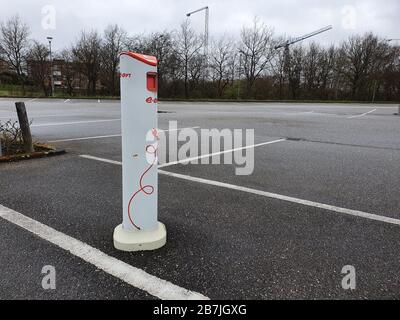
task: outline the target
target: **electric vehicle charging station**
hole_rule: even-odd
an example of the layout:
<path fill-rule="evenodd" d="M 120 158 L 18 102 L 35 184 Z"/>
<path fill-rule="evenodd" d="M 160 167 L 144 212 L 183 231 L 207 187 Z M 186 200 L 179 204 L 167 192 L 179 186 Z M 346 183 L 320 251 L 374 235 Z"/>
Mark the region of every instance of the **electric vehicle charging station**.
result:
<path fill-rule="evenodd" d="M 158 140 L 157 73 L 157 61 L 155 57 L 129 52 L 123 52 L 120 56 L 121 100 L 123 184 L 123 223 L 115 228 L 113 237 L 115 249 L 126 251 L 142 251 L 158 249 L 166 244 L 166 227 L 158 221 L 158 159 L 157 155 L 158 147 Z"/>

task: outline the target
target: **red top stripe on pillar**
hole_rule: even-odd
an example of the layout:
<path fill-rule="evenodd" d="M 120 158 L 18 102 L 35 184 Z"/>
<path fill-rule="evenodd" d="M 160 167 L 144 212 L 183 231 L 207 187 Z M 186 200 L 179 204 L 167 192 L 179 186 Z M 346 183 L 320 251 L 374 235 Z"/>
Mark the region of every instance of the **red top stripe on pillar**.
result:
<path fill-rule="evenodd" d="M 158 62 L 156 57 L 152 56 L 135 53 L 126 51 L 124 52 L 122 52 L 121 55 L 127 55 L 135 59 L 145 63 L 152 66 L 157 66 L 157 64 Z"/>

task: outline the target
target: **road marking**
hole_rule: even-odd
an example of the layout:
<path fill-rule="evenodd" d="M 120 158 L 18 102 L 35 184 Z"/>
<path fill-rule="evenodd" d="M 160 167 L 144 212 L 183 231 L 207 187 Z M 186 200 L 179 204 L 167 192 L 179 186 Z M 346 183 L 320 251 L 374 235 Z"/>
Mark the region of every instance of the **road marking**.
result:
<path fill-rule="evenodd" d="M 167 132 L 171 132 L 183 130 L 188 129 L 197 129 L 201 127 L 197 126 L 195 127 L 182 128 L 172 129 L 159 129 L 162 131 Z"/>
<path fill-rule="evenodd" d="M 342 106 L 333 104 L 329 104 L 327 105 L 319 105 L 319 108 L 330 108 L 337 109 L 335 108 L 348 109 L 365 109 L 369 108 L 366 106 L 346 106 Z M 380 106 L 377 108 L 382 109 L 391 109 L 396 108 L 395 104 L 394 106 Z M 289 107 L 291 106 L 286 106 Z"/>
<path fill-rule="evenodd" d="M 63 102 L 65 103 L 70 102 L 70 99 L 67 99 Z"/>
<path fill-rule="evenodd" d="M 81 241 L 67 235 L 22 214 L 0 205 L 0 217 L 61 248 L 104 271 L 105 272 L 135 287 L 163 300 L 208 300 L 207 296 L 182 288 L 167 281 L 156 277 L 148 273 L 141 269 L 137 268 L 106 254 L 99 250 Z"/>
<path fill-rule="evenodd" d="M 271 144 L 284 141 L 288 141 L 285 139 L 281 139 L 279 140 L 273 141 L 245 147 L 228 150 L 221 152 L 210 154 L 209 154 L 194 158 L 189 158 L 174 162 L 167 163 L 159 165 L 158 168 L 162 168 L 180 163 L 183 163 L 197 159 L 209 157 L 225 153 L 229 153 L 246 149 L 254 148 L 257 147 Z M 106 159 L 88 155 L 79 155 L 79 157 L 87 159 L 94 160 L 107 163 L 118 165 L 122 165 L 122 162 L 113 160 Z"/>
<path fill-rule="evenodd" d="M 121 134 L 118 134 L 114 135 L 107 135 L 101 136 L 85 137 L 77 138 L 65 139 L 49 141 L 49 143 L 67 142 L 72 141 L 92 140 L 97 139 L 111 138 L 116 137 L 121 137 Z"/>
<path fill-rule="evenodd" d="M 39 124 L 35 125 L 31 125 L 31 127 L 39 127 L 54 126 L 58 126 L 71 125 L 78 124 L 97 123 L 112 122 L 116 121 L 120 121 L 122 119 L 108 119 L 106 120 L 99 120 L 85 121 L 67 122 L 51 123 Z"/>
<path fill-rule="evenodd" d="M 190 176 L 178 174 L 170 172 L 159 170 L 159 173 L 168 176 L 186 180 L 230 189 L 244 192 L 262 196 L 275 199 L 298 204 L 327 210 L 368 219 L 392 224 L 400 225 L 400 220 L 384 216 L 369 213 L 361 211 L 344 208 L 339 207 L 321 203 L 301 199 L 273 193 L 225 183 L 206 179 L 198 178 Z"/>
<path fill-rule="evenodd" d="M 370 114 L 376 111 L 378 109 L 373 109 L 375 110 L 372 110 L 363 114 L 354 116 L 348 117 L 348 119 L 351 119 L 365 116 L 366 115 Z"/>
<path fill-rule="evenodd" d="M 72 117 L 79 116 L 83 116 L 86 114 L 54 114 L 50 115 L 34 115 L 29 117 L 33 120 L 40 118 L 60 117 Z M 15 115 L 10 116 L 12 117 L 0 117 L 0 119 L 17 119 L 17 116 Z"/>
<path fill-rule="evenodd" d="M 91 160 L 93 160 L 106 163 L 118 165 L 122 166 L 122 162 L 113 160 L 106 159 L 93 156 L 87 155 L 79 155 L 79 157 Z"/>
<path fill-rule="evenodd" d="M 49 141 L 49 143 L 68 142 L 73 141 L 92 140 L 97 139 L 101 139 L 117 137 L 121 137 L 121 134 L 118 134 L 114 135 L 105 135 L 101 136 L 83 137 L 77 138 L 65 139 Z M 187 129 L 192 129 L 201 128 L 199 127 L 192 127 L 190 128 L 184 128 L 167 130 L 159 129 L 162 131 L 166 132 L 177 131 Z"/>
<path fill-rule="evenodd" d="M 280 139 L 278 140 L 272 141 L 243 147 L 232 149 L 227 150 L 219 152 L 203 155 L 196 157 L 188 158 L 181 160 L 171 162 L 160 165 L 159 168 L 162 168 L 179 164 L 186 164 L 193 161 L 205 158 L 208 158 L 223 154 L 236 152 L 237 151 L 245 150 L 258 147 L 277 143 L 287 141 L 287 139 Z"/>
<path fill-rule="evenodd" d="M 302 205 L 326 210 L 372 220 L 396 225 L 400 225 L 400 220 L 398 219 L 388 217 L 365 212 L 356 210 L 339 207 L 307 200 L 292 197 L 278 194 L 245 187 L 230 184 L 217 181 L 200 178 L 159 170 L 159 174 L 199 183 L 221 187 L 233 190 L 240 191 L 257 195 Z M 117 165 L 122 165 L 122 162 L 110 160 L 84 155 L 79 157 Z"/>
<path fill-rule="evenodd" d="M 29 102 L 33 102 L 37 100 L 38 100 L 38 98 L 34 98 L 27 101 Z"/>
<path fill-rule="evenodd" d="M 272 112 L 268 114 L 274 114 L 287 116 L 291 116 L 295 115 L 293 116 L 304 114 L 311 114 L 315 112 L 313 111 L 293 111 L 289 112 Z"/>

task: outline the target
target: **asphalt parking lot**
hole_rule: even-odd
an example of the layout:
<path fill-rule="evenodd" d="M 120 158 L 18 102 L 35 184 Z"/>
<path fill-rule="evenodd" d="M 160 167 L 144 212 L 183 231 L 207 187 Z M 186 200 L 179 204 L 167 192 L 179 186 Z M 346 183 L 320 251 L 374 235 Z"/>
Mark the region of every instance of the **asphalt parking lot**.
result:
<path fill-rule="evenodd" d="M 36 141 L 46 141 L 66 150 L 67 155 L 0 165 L 0 266 L 0 299 L 145 299 L 164 298 L 165 294 L 154 286 L 165 286 L 178 294 L 193 293 L 195 297 L 215 299 L 400 299 L 400 138 L 398 105 L 346 104 L 224 103 L 163 102 L 159 106 L 159 128 L 168 130 L 169 121 L 178 121 L 178 128 L 209 129 L 255 129 L 255 148 L 254 174 L 247 176 L 236 176 L 234 165 L 190 165 L 161 163 L 159 179 L 159 219 L 167 226 L 168 240 L 166 247 L 154 252 L 124 253 L 114 250 L 111 234 L 122 218 L 122 201 L 120 105 L 118 101 L 25 99 L 28 115 L 33 120 L 32 131 Z M 46 238 L 48 228 L 60 233 L 61 238 L 84 245 L 114 261 L 106 269 L 102 264 L 105 260 L 93 260 L 77 249 Z M 57 289 L 49 291 L 43 290 L 41 269 L 46 265 L 53 265 L 57 272 Z M 342 288 L 342 268 L 347 265 L 354 266 L 357 276 L 357 289 L 348 291 Z M 0 122 L 16 116 L 13 99 L 0 99 Z M 5 219 L 4 208 L 11 209 L 23 218 Z M 130 280 L 117 269 L 137 272 L 137 276 Z M 38 230 L 29 230 L 29 224 Z"/>

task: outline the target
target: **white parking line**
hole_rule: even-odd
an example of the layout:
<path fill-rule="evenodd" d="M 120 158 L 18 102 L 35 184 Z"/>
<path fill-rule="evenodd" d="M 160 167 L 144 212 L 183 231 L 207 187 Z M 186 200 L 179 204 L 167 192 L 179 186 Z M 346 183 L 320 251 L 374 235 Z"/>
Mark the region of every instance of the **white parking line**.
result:
<path fill-rule="evenodd" d="M 313 111 L 294 111 L 290 112 L 273 112 L 269 114 L 275 114 L 289 116 L 295 116 L 305 114 L 312 114 L 315 112 Z"/>
<path fill-rule="evenodd" d="M 117 134 L 115 135 L 108 135 L 98 136 L 86 137 L 74 138 L 57 140 L 49 141 L 49 143 L 67 142 L 74 141 L 90 140 L 101 139 L 117 137 L 121 137 L 121 134 Z M 193 127 L 189 128 L 184 128 L 167 130 L 159 129 L 165 132 L 177 131 L 187 129 L 192 129 L 201 128 L 199 127 Z"/>
<path fill-rule="evenodd" d="M 59 126 L 70 125 L 79 124 L 96 123 L 113 122 L 117 121 L 121 121 L 121 119 L 109 119 L 105 120 L 99 120 L 85 121 L 67 122 L 49 123 L 41 124 L 31 125 L 31 127 L 38 127 L 55 126 Z"/>
<path fill-rule="evenodd" d="M 44 118 L 61 117 L 73 117 L 82 116 L 82 114 L 51 114 L 49 115 L 30 115 L 30 117 L 29 118 L 33 120 L 40 118 Z M 8 117 L 0 117 L 0 119 L 17 119 L 17 115 L 12 115 Z M 83 115 L 84 117 L 84 114 Z"/>
<path fill-rule="evenodd" d="M 287 141 L 286 139 L 282 139 L 278 140 L 262 143 L 255 145 L 248 146 L 240 148 L 232 149 L 216 153 L 208 154 L 197 157 L 189 158 L 178 161 L 176 161 L 159 165 L 158 168 L 162 168 L 182 163 L 187 163 L 191 161 L 203 158 L 213 157 L 214 156 L 227 153 L 231 153 L 237 151 L 253 148 L 263 146 L 280 142 Z M 88 155 L 79 155 L 79 157 L 92 160 L 119 165 L 122 165 L 122 162 L 113 160 L 106 159 Z"/>
<path fill-rule="evenodd" d="M 65 101 L 64 99 L 64 103 L 66 103 L 70 102 L 70 99 L 66 99 Z"/>
<path fill-rule="evenodd" d="M 344 208 L 312 201 L 300 199 L 259 190 L 239 186 L 216 181 L 188 176 L 165 171 L 159 170 L 159 173 L 168 176 L 186 180 L 230 189 L 249 193 L 266 197 L 271 198 L 302 205 L 312 207 L 323 209 L 331 211 L 368 219 L 392 224 L 400 225 L 400 220 L 384 216 L 369 213 L 361 211 Z"/>
<path fill-rule="evenodd" d="M 195 127 L 182 128 L 172 129 L 168 130 L 170 129 L 159 129 L 162 131 L 167 132 L 171 132 L 183 130 L 188 129 L 196 129 L 200 128 L 199 126 L 195 126 Z"/>
<path fill-rule="evenodd" d="M 106 163 L 118 165 L 122 166 L 122 162 L 108 159 L 101 158 L 93 156 L 87 155 L 79 155 L 79 157 L 91 160 L 93 160 Z"/>
<path fill-rule="evenodd" d="M 7 221 L 16 225 L 49 242 L 93 265 L 107 273 L 135 287 L 163 300 L 209 300 L 206 296 L 180 287 L 150 274 L 141 269 L 137 268 L 106 254 L 99 250 L 81 241 L 67 235 L 22 214 L 0 205 L 0 217 Z"/>
<path fill-rule="evenodd" d="M 287 196 L 254 189 L 230 184 L 217 181 L 200 178 L 159 170 L 160 174 L 181 179 L 199 183 L 221 187 L 233 190 L 240 191 L 257 195 L 302 205 L 326 210 L 349 215 L 377 221 L 396 225 L 400 225 L 400 220 L 398 219 L 388 217 L 365 212 L 356 210 L 339 207 L 307 200 Z M 116 165 L 122 165 L 122 162 L 95 157 L 85 155 L 81 155 L 80 157 Z"/>
<path fill-rule="evenodd" d="M 373 109 L 375 110 L 372 110 L 363 114 L 354 116 L 348 117 L 348 119 L 351 119 L 365 116 L 366 115 L 370 114 L 376 111 L 378 109 Z"/>
<path fill-rule="evenodd" d="M 73 141 L 77 141 L 90 140 L 101 139 L 117 137 L 121 137 L 121 134 L 118 134 L 114 135 L 109 135 L 99 136 L 85 137 L 77 138 L 65 139 L 49 141 L 49 143 L 67 142 Z"/>
<path fill-rule="evenodd" d="M 159 168 L 162 168 L 179 164 L 186 164 L 193 161 L 205 158 L 208 158 L 223 154 L 236 152 L 237 151 L 245 150 L 258 147 L 277 143 L 287 141 L 286 139 L 278 139 L 280 140 L 271 141 L 254 145 L 247 146 L 223 151 L 209 154 L 202 155 L 197 157 L 188 158 L 181 160 L 171 162 L 160 165 Z"/>

